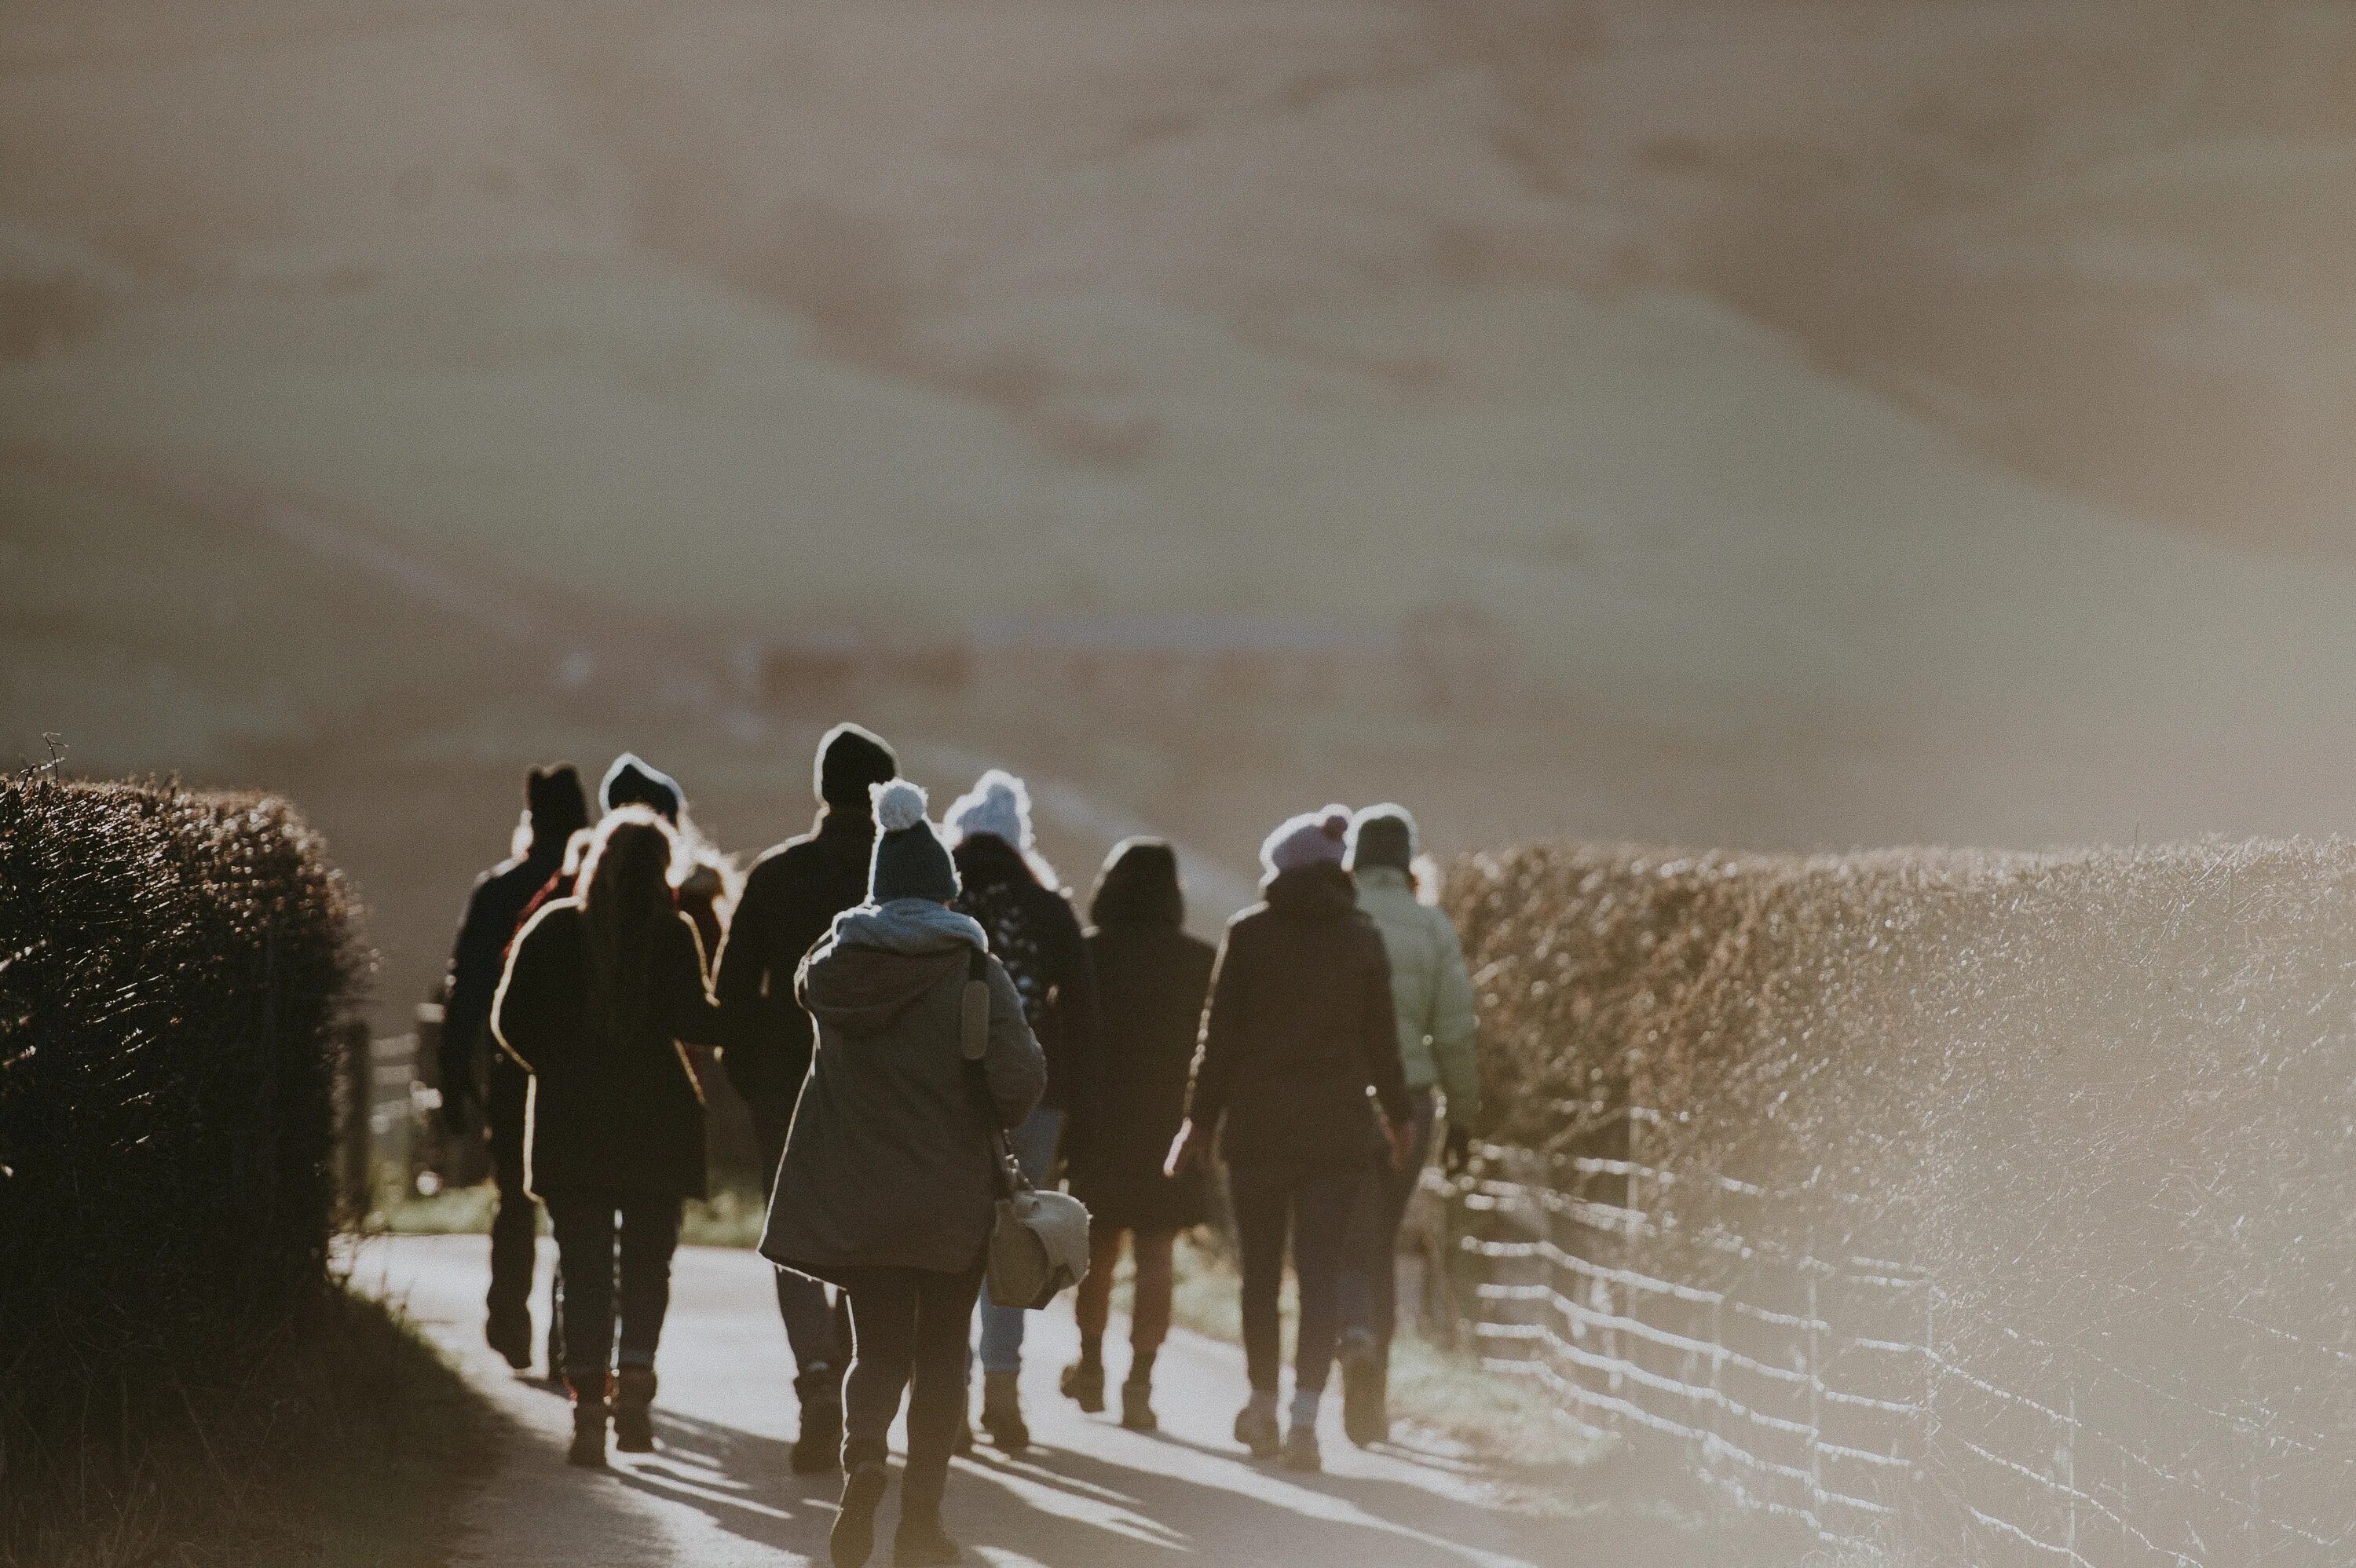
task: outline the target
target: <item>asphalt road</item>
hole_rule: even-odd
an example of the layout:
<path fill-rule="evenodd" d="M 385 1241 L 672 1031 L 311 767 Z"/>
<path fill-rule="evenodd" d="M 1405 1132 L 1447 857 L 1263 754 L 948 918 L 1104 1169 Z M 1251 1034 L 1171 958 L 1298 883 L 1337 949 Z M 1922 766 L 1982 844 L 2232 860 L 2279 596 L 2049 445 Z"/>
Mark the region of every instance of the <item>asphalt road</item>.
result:
<path fill-rule="evenodd" d="M 1086 1416 L 1055 1390 L 1076 1341 L 1067 1309 L 1034 1316 L 1023 1377 L 1037 1447 L 1018 1460 L 986 1448 L 954 1468 L 944 1515 L 972 1561 L 994 1568 L 1172 1568 L 1183 1563 L 1311 1568 L 1551 1568 L 1603 1563 L 1719 1568 L 1732 1545 L 1704 1520 L 1608 1500 L 1546 1517 L 1507 1506 L 1481 1468 L 1464 1460 L 1400 1449 L 1359 1452 L 1340 1436 L 1337 1410 L 1326 1412 L 1327 1474 L 1303 1477 L 1248 1459 L 1229 1433 L 1246 1383 L 1238 1349 L 1181 1332 L 1164 1350 L 1156 1384 L 1162 1434 L 1129 1434 L 1108 1414 Z M 747 1251 L 682 1249 L 661 1354 L 656 1455 L 617 1457 L 607 1474 L 570 1469 L 562 1462 L 568 1421 L 564 1400 L 543 1382 L 511 1372 L 480 1339 L 487 1243 L 478 1236 L 377 1238 L 358 1244 L 350 1260 L 357 1286 L 397 1303 L 514 1424 L 510 1453 L 466 1502 L 455 1564 L 563 1568 L 724 1567 L 823 1563 L 838 1480 L 793 1476 L 786 1460 L 798 1421 L 789 1360 L 763 1261 Z M 1108 1358 L 1116 1380 L 1127 1358 L 1117 1328 Z M 535 1314 L 544 1324 L 547 1242 Z M 887 1532 L 896 1507 L 896 1481 L 882 1522 Z"/>

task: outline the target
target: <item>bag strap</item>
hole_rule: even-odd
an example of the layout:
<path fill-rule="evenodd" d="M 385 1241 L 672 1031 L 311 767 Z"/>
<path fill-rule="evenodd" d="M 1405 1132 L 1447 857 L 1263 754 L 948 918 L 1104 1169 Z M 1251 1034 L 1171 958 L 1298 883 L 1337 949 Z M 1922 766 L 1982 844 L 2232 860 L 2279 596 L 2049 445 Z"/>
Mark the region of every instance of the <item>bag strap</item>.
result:
<path fill-rule="evenodd" d="M 960 1043 L 963 1071 L 982 1118 L 998 1199 L 1010 1199 L 1031 1185 L 1010 1150 L 988 1081 L 984 1062 L 987 1051 L 991 1006 L 987 955 L 980 948 L 969 950 L 967 976 L 960 992 Z"/>

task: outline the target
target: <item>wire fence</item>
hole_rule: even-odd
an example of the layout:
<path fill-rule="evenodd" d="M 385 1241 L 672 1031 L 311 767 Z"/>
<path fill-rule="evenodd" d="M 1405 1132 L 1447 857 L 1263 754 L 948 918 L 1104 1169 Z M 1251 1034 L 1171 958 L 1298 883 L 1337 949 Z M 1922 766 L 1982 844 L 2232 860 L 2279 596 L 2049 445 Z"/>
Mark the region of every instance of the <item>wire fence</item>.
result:
<path fill-rule="evenodd" d="M 2266 1392 L 2330 1385 L 2355 1365 L 2348 1352 L 2159 1288 L 2118 1287 L 2117 1310 L 2138 1317 L 2143 1347 L 2156 1317 L 2172 1319 L 2186 1360 L 2173 1366 L 2113 1350 L 2100 1322 L 2063 1344 L 2012 1327 L 1968 1337 L 1980 1352 L 1965 1355 L 1949 1327 L 1965 1308 L 1924 1270 L 1804 1239 L 1799 1246 L 1756 1239 L 1777 1194 L 1738 1179 L 1665 1170 L 1636 1158 L 1651 1112 L 1629 1106 L 1603 1120 L 1575 1151 L 1546 1156 L 1496 1146 L 1484 1149 L 1477 1178 L 1445 1189 L 1453 1296 L 1468 1311 L 1484 1364 L 1542 1383 L 1569 1424 L 1680 1446 L 1692 1467 L 1743 1504 L 1790 1519 L 1830 1544 L 1902 1547 L 1927 1558 L 1984 1565 L 2219 1568 L 2226 1564 L 2343 1564 L 2356 1558 L 2356 1465 L 2346 1435 L 2297 1430 L 2276 1416 Z M 1702 1182 L 1712 1202 L 1662 1205 L 1665 1189 Z M 2239 1401 L 2219 1401 L 2219 1386 L 2239 1386 Z"/>

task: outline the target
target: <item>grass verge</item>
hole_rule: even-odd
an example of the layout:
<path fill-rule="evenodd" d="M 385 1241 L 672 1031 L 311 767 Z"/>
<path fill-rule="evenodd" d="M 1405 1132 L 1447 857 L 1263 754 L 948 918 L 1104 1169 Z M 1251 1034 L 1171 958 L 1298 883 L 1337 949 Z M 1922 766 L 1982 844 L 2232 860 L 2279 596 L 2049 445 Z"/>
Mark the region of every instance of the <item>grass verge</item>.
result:
<path fill-rule="evenodd" d="M 455 1526 L 455 1503 L 496 1459 L 499 1420 L 391 1308 L 338 1289 L 329 1289 L 241 1364 L 185 1370 L 160 1388 L 117 1385 L 93 1394 L 78 1430 L 53 1435 L 44 1448 L 7 1455 L 7 1486 L 0 1488 L 0 1563 L 15 1568 L 434 1568 L 444 1561 Z"/>

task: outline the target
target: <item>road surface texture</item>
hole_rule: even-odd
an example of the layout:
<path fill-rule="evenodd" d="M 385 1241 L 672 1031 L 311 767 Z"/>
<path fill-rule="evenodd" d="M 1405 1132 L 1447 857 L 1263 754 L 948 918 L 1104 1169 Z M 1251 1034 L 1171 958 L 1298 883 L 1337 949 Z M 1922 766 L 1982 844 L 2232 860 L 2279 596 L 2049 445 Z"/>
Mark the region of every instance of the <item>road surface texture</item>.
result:
<path fill-rule="evenodd" d="M 1104 1568 L 1281 1564 L 1289 1568 L 1553 1568 L 1558 1564 L 1713 1568 L 1754 1556 L 1703 1518 L 1601 1500 L 1543 1516 L 1505 1507 L 1476 1467 L 1402 1449 L 1361 1453 L 1340 1437 L 1337 1410 L 1326 1413 L 1326 1474 L 1303 1477 L 1248 1459 L 1231 1441 L 1230 1426 L 1245 1384 L 1238 1349 L 1181 1331 L 1162 1353 L 1157 1393 L 1164 1431 L 1152 1436 L 1121 1431 L 1111 1415 L 1087 1417 L 1055 1390 L 1076 1341 L 1067 1308 L 1034 1315 L 1023 1378 L 1037 1447 L 1015 1460 L 984 1447 L 953 1472 L 945 1512 L 972 1562 L 991 1568 Z M 356 1287 L 397 1304 L 513 1424 L 511 1452 L 466 1503 L 453 1568 L 643 1568 L 671 1563 L 707 1568 L 823 1563 L 838 1479 L 793 1476 L 786 1460 L 797 1423 L 789 1360 L 763 1260 L 746 1251 L 682 1248 L 661 1352 L 656 1455 L 617 1457 L 607 1474 L 571 1469 L 562 1462 L 568 1421 L 563 1400 L 541 1381 L 514 1373 L 484 1346 L 480 1331 L 487 1247 L 480 1236 L 376 1238 L 359 1244 L 349 1258 Z M 896 1478 L 876 1560 L 888 1563 Z M 544 1324 L 549 1243 L 543 1240 L 538 1316 Z M 1111 1360 L 1116 1379 L 1126 1359 L 1117 1331 Z"/>

